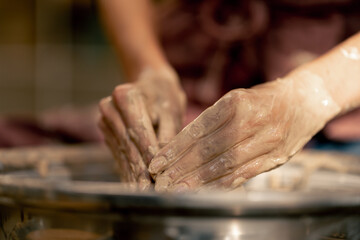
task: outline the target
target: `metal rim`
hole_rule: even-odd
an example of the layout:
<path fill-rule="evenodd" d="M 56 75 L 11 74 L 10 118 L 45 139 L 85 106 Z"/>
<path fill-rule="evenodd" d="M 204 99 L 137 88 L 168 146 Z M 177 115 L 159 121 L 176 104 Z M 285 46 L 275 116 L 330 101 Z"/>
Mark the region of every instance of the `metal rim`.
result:
<path fill-rule="evenodd" d="M 331 211 L 346 210 L 356 211 L 360 210 L 360 193 L 345 193 L 332 192 L 319 194 L 294 192 L 289 193 L 275 192 L 240 192 L 232 193 L 218 192 L 194 194 L 159 194 L 152 191 L 144 192 L 129 191 L 120 183 L 107 183 L 74 181 L 68 182 L 45 181 L 36 179 L 21 179 L 8 176 L 0 176 L 0 201 L 5 201 L 30 207 L 46 208 L 89 212 L 126 211 L 134 213 L 149 214 L 153 213 L 170 215 L 175 214 L 206 216 L 242 216 L 295 215 L 307 213 L 318 214 Z"/>

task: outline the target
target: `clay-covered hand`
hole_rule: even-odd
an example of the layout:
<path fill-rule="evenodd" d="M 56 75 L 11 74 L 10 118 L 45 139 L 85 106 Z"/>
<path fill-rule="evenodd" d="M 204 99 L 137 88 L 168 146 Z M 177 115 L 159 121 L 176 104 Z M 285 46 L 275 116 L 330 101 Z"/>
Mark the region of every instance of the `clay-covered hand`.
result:
<path fill-rule="evenodd" d="M 120 85 L 116 87 L 111 96 L 104 99 L 100 102 L 100 109 L 102 116 L 99 125 L 104 134 L 105 140 L 120 165 L 120 173 L 122 181 L 129 182 L 137 182 L 142 190 L 150 187 L 151 179 L 147 169 L 150 161 L 158 150 L 160 145 L 166 143 L 181 130 L 183 117 L 185 108 L 185 96 L 183 91 L 180 86 L 176 73 L 172 71 L 152 71 L 148 70 L 143 72 L 135 83 L 129 83 Z"/>
<path fill-rule="evenodd" d="M 324 126 L 325 122 L 340 110 L 325 89 L 322 80 L 310 73 L 304 72 L 293 78 L 283 79 L 260 85 L 250 89 L 239 89 L 229 92 L 181 131 L 172 141 L 158 152 L 149 166 L 149 170 L 155 179 L 155 190 L 160 191 L 169 191 L 180 192 L 188 190 L 199 190 L 202 186 L 206 189 L 218 188 L 231 190 L 238 187 L 246 180 L 262 172 L 267 171 L 286 162 L 292 156 L 301 149 L 310 138 Z"/>

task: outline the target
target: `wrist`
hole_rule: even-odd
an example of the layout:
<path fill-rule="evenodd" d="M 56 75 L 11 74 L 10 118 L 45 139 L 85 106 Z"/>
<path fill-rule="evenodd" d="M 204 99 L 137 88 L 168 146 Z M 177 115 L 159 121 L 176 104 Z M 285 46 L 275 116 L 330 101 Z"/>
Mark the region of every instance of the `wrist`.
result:
<path fill-rule="evenodd" d="M 126 56 L 122 56 L 125 73 L 127 77 L 129 82 L 134 82 L 138 80 L 144 72 L 151 72 L 156 73 L 165 71 L 167 69 L 172 69 L 165 57 L 160 51 L 151 50 L 151 48 L 145 50 L 145 48 L 141 54 L 132 54 L 132 57 Z"/>
<path fill-rule="evenodd" d="M 277 80 L 284 90 L 289 92 L 286 93 L 293 96 L 288 97 L 294 98 L 294 104 L 299 105 L 303 114 L 308 116 L 316 126 L 318 132 L 328 121 L 332 119 L 336 116 L 341 112 L 341 108 L 337 102 L 333 98 L 329 91 L 327 89 L 324 79 L 318 75 L 310 71 L 301 69 L 293 71 L 287 75 L 282 79 Z"/>
<path fill-rule="evenodd" d="M 284 135 L 287 140 L 286 148 L 285 150 L 290 157 L 297 152 L 319 131 L 324 127 L 327 122 L 339 114 L 340 108 L 327 90 L 323 81 L 320 77 L 308 71 L 294 71 L 283 78 L 261 85 L 255 87 L 261 95 L 271 95 L 266 104 L 270 104 L 271 113 L 275 123 L 285 127 L 286 131 Z"/>
<path fill-rule="evenodd" d="M 180 81 L 178 76 L 176 72 L 171 66 L 167 64 L 162 64 L 164 65 L 154 66 L 150 66 L 148 65 L 141 68 L 136 77 L 137 82 L 138 81 L 156 81 L 160 83 L 164 81 L 180 87 Z"/>

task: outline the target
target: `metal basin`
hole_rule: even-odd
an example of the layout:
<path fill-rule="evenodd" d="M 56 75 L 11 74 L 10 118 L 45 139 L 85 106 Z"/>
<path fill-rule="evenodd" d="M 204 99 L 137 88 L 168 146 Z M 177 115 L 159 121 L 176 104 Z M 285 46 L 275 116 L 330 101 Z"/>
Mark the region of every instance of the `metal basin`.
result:
<path fill-rule="evenodd" d="M 232 192 L 206 192 L 175 195 L 151 192 L 138 192 L 119 182 L 116 173 L 116 166 L 106 148 L 99 146 L 78 146 L 76 147 L 52 147 L 33 149 L 4 150 L 0 152 L 0 239 L 94 239 L 98 240 L 133 239 L 154 239 L 205 240 L 220 239 L 225 240 L 242 239 L 278 239 L 360 239 L 360 158 L 329 152 L 305 152 L 300 154 L 287 164 L 273 171 L 259 175 L 245 184 L 245 188 Z"/>

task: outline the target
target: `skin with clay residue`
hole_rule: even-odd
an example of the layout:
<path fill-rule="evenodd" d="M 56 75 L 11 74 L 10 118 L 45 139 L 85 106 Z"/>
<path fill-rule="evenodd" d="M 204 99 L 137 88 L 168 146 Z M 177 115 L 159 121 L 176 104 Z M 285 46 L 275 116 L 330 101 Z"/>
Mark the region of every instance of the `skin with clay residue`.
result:
<path fill-rule="evenodd" d="M 360 106 L 360 66 L 357 60 L 360 43 L 360 34 L 357 34 L 323 56 L 294 70 L 284 77 L 273 82 L 262 84 L 249 89 L 239 89 L 231 91 L 204 112 L 184 129 L 167 145 L 156 154 L 149 167 L 150 173 L 156 178 L 155 189 L 159 191 L 171 191 L 180 192 L 190 190 L 197 191 L 203 188 L 211 189 L 218 188 L 230 190 L 238 187 L 248 179 L 285 163 L 295 154 L 331 119 L 356 107 Z"/>
<path fill-rule="evenodd" d="M 282 164 L 303 147 L 303 146 L 318 130 L 322 128 L 326 120 L 339 112 L 339 108 L 334 102 L 328 92 L 323 91 L 322 80 L 316 76 L 306 72 L 300 72 L 285 81 L 280 80 L 255 87 L 251 89 L 238 89 L 230 92 L 203 113 L 172 140 L 169 144 L 159 151 L 151 163 L 149 169 L 150 173 L 156 176 L 155 190 L 160 191 L 172 191 L 197 190 L 201 188 L 210 186 L 218 188 L 230 189 L 238 187 L 247 179 Z M 318 110 L 325 107 L 322 103 L 325 99 L 328 103 L 324 112 Z M 324 119 L 321 121 L 308 121 L 320 116 Z M 309 95 L 313 96 L 311 102 L 307 100 Z M 301 83 L 297 77 L 303 79 Z M 301 106 L 296 102 L 303 102 Z"/>
<path fill-rule="evenodd" d="M 170 192 L 198 191 L 204 188 L 211 189 L 218 188 L 230 190 L 237 188 L 248 179 L 283 164 L 299 151 L 328 122 L 337 116 L 360 106 L 360 66 L 359 61 L 360 33 L 353 36 L 321 57 L 294 70 L 280 79 L 248 89 L 236 89 L 226 94 L 181 131 L 185 107 L 185 96 L 176 74 L 169 65 L 156 38 L 151 21 L 151 12 L 147 1 L 103 1 L 99 2 L 112 37 L 123 61 L 128 78 L 132 83 L 118 86 L 110 97 L 99 103 L 102 116 L 100 125 L 107 143 L 120 166 L 122 181 L 140 183 L 141 190 L 150 187 L 151 180 L 155 181 L 155 191 Z"/>
<path fill-rule="evenodd" d="M 140 78 L 135 84 L 132 83 L 120 85 L 115 89 L 111 97 L 104 98 L 100 104 L 100 109 L 102 116 L 99 125 L 103 132 L 107 144 L 112 151 L 114 157 L 119 164 L 121 181 L 139 183 L 139 189 L 149 189 L 151 182 L 151 178 L 147 169 L 148 165 L 161 145 L 172 139 L 181 128 L 185 104 L 185 100 L 184 95 L 177 82 L 177 76 L 170 72 L 157 72 L 145 71 Z M 153 88 L 152 85 L 159 85 L 159 88 Z M 168 105 L 177 106 L 169 109 Z"/>

